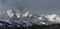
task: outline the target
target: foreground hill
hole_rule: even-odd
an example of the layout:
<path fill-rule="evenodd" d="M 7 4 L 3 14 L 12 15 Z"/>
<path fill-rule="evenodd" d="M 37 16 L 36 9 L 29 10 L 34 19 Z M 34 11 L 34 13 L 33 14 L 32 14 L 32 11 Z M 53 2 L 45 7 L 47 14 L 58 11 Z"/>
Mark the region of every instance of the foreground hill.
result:
<path fill-rule="evenodd" d="M 60 29 L 60 24 L 55 24 L 51 25 L 35 25 L 27 27 L 15 27 L 17 26 L 13 27 L 0 27 L 0 29 Z"/>

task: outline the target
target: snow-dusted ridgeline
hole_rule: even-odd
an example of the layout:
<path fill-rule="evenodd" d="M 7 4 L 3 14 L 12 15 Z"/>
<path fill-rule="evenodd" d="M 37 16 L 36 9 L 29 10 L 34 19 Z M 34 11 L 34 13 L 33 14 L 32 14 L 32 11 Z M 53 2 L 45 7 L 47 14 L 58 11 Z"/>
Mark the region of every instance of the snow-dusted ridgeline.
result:
<path fill-rule="evenodd" d="M 2 17 L 1 15 L 0 20 L 0 21 L 4 22 L 17 25 L 20 24 L 21 27 L 21 25 L 24 26 L 31 26 L 35 24 L 40 25 L 44 24 L 45 25 L 58 24 L 60 24 L 60 18 L 57 14 L 47 15 L 43 16 L 45 15 L 39 15 L 32 13 L 31 13 L 28 11 L 23 13 L 16 10 L 17 11 L 9 10 L 6 12 L 5 11 L 5 15 L 9 18 L 3 19 L 1 19 L 1 17 L 4 18 L 6 16 Z M 2 14 L 2 13 L 1 12 L 1 14 Z M 8 21 L 6 21 L 6 20 L 7 20 Z M 8 24 L 8 26 L 9 26 L 9 25 Z M 4 20 L 5 20 L 5 21 L 4 21 Z"/>

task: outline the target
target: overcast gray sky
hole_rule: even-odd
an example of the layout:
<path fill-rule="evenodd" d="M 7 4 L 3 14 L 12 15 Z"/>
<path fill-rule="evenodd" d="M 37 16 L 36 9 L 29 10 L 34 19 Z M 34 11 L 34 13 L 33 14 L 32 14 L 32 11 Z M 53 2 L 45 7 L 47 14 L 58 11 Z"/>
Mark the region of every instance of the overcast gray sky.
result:
<path fill-rule="evenodd" d="M 15 10 L 15 9 L 18 9 L 17 7 L 19 7 L 22 12 L 24 9 L 25 11 L 29 11 L 37 14 L 54 14 L 55 12 L 57 14 L 60 15 L 60 0 L 0 0 L 0 11 L 4 11 L 10 9 L 11 8 Z M 17 4 L 17 3 L 19 3 Z M 18 5 L 19 4 L 19 6 Z M 27 8 L 25 9 L 25 8 Z M 16 3 L 17 2 L 17 3 Z"/>

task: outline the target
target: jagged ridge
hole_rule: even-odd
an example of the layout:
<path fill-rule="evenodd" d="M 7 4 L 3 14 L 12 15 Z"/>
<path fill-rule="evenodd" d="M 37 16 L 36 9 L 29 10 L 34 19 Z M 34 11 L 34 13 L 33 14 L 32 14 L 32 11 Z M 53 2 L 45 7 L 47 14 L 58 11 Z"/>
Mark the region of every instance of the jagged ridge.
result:
<path fill-rule="evenodd" d="M 15 26 L 19 27 L 24 26 L 22 27 L 35 25 L 40 25 L 44 24 L 45 25 L 58 24 L 60 23 L 60 17 L 59 16 L 55 14 L 49 15 L 44 15 L 46 16 L 40 15 L 40 16 L 36 14 L 33 13 L 33 14 L 29 12 L 24 13 L 17 11 L 8 10 L 6 13 L 6 16 L 9 18 L 4 19 L 0 19 L 0 26 L 6 26 L 11 27 Z"/>

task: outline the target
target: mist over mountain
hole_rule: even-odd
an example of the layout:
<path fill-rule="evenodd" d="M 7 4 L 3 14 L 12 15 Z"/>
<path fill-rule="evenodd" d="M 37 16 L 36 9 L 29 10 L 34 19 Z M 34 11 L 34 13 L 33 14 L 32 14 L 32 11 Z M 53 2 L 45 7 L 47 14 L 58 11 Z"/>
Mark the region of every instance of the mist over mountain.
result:
<path fill-rule="evenodd" d="M 15 27 L 13 26 L 19 27 L 23 26 L 23 27 L 27 26 L 38 25 L 43 25 L 41 24 L 47 25 L 56 24 L 60 24 L 60 12 L 59 14 L 60 10 L 60 0 L 0 0 L 0 26 L 4 27 L 8 26 L 6 27 Z M 47 14 L 48 14 L 48 15 L 47 16 Z M 49 14 L 50 14 L 50 15 L 49 16 Z"/>
<path fill-rule="evenodd" d="M 60 1 L 60 0 L 0 0 L 0 11 L 6 11 L 10 9 L 15 10 L 26 11 L 30 11 L 32 13 L 41 14 L 45 14 L 43 15 L 48 14 L 58 14 L 60 17 L 60 12 L 59 14 L 60 10 L 60 3 L 59 5 Z"/>

